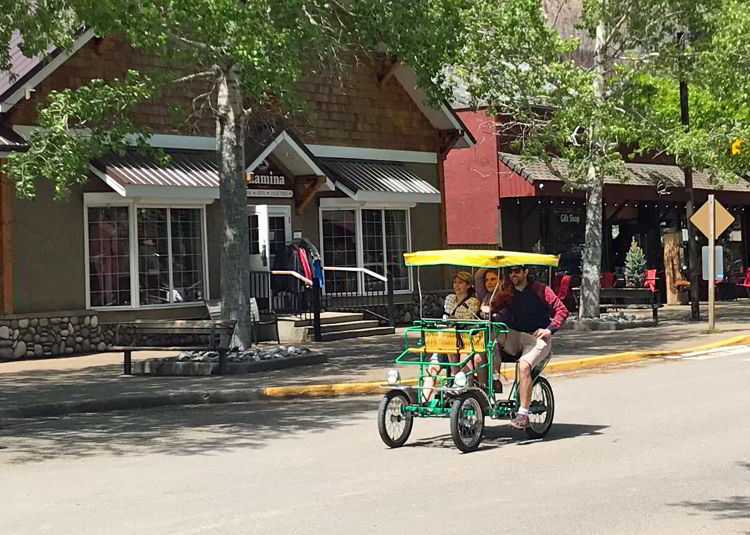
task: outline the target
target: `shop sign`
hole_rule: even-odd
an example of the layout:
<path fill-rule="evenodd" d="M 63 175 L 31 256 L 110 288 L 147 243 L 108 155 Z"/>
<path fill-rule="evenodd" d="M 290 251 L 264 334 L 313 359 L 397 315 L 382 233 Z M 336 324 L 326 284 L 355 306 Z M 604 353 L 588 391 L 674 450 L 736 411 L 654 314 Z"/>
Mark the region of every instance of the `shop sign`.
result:
<path fill-rule="evenodd" d="M 255 170 L 246 173 L 247 197 L 284 198 L 289 198 L 293 197 L 293 192 L 286 176 L 280 171 L 268 160 L 264 160 Z"/>
<path fill-rule="evenodd" d="M 581 217 L 579 214 L 561 213 L 559 215 L 561 223 L 568 223 L 577 224 L 581 222 Z"/>

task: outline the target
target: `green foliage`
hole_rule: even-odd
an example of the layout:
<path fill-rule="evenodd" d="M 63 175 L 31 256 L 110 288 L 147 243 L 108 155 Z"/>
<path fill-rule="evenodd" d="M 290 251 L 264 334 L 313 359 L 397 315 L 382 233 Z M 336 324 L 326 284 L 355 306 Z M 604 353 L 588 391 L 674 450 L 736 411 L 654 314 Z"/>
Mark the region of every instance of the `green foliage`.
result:
<path fill-rule="evenodd" d="M 40 121 L 49 132 L 33 134 L 31 152 L 12 156 L 4 169 L 18 181 L 20 192 L 25 197 L 33 196 L 35 179 L 51 178 L 57 182 L 57 196 L 64 197 L 69 186 L 86 179 L 89 160 L 110 151 L 123 151 L 130 135 L 142 140 L 147 133 L 134 127 L 128 114 L 137 103 L 153 98 L 160 86 L 193 76 L 207 81 L 212 110 L 217 111 L 217 78 L 229 74 L 237 79 L 242 107 L 240 120 L 247 124 L 257 120 L 269 122 L 298 113 L 301 105 L 298 96 L 299 82 L 308 74 L 339 71 L 377 50 L 415 68 L 421 85 L 428 90 L 433 100 L 448 95 L 443 66 L 454 58 L 464 32 L 460 29 L 462 8 L 468 0 L 422 0 L 414 3 L 397 0 L 255 0 L 248 2 L 233 0 L 161 0 L 153 2 L 134 2 L 130 0 L 6 0 L 11 5 L 0 14 L 0 42 L 7 43 L 14 30 L 24 36 L 24 51 L 32 56 L 54 45 L 70 46 L 77 28 L 91 28 L 99 36 L 122 35 L 135 47 L 159 57 L 166 66 L 159 78 L 150 73 L 130 73 L 136 83 L 95 81 L 78 90 L 53 93 Z M 8 47 L 0 47 L 0 71 L 9 67 Z M 71 128 L 85 128 L 89 137 L 68 132 Z"/>
<path fill-rule="evenodd" d="M 644 251 L 638 245 L 634 237 L 629 250 L 626 255 L 624 268 L 626 285 L 636 287 L 642 287 L 645 281 L 646 261 Z"/>
<path fill-rule="evenodd" d="M 73 184 L 84 183 L 89 179 L 89 161 L 106 153 L 124 154 L 130 142 L 142 151 L 149 150 L 147 139 L 149 132 L 134 125 L 128 115 L 133 106 L 154 96 L 154 89 L 150 81 L 132 70 L 125 79 L 109 81 L 97 79 L 75 90 L 68 89 L 51 93 L 46 107 L 40 109 L 38 117 L 40 129 L 34 131 L 30 139 L 29 152 L 9 154 L 5 168 L 16 182 L 18 197 L 30 199 L 34 197 L 36 180 L 41 177 L 55 181 L 55 197 L 59 199 L 65 198 Z"/>

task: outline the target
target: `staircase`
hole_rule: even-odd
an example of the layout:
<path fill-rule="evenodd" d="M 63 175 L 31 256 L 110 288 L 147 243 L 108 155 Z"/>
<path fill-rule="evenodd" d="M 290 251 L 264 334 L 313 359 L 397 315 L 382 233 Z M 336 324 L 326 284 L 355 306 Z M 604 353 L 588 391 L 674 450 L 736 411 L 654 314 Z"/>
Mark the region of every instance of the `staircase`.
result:
<path fill-rule="evenodd" d="M 363 313 L 333 312 L 322 312 L 321 317 L 321 333 L 323 342 L 379 335 L 395 334 L 395 328 L 387 326 L 380 326 L 378 320 L 365 320 Z M 312 342 L 314 337 L 313 319 L 303 320 L 293 317 L 278 317 L 280 335 L 282 342 L 291 343 Z"/>

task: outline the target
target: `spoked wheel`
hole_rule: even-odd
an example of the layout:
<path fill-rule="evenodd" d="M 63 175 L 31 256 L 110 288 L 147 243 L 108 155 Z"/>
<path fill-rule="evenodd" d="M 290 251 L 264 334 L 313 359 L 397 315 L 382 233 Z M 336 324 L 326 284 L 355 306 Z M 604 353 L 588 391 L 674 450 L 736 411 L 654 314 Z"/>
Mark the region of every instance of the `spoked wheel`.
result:
<path fill-rule="evenodd" d="M 378 429 L 381 438 L 386 445 L 392 448 L 401 447 L 407 440 L 411 432 L 413 424 L 413 415 L 404 411 L 404 407 L 410 403 L 409 398 L 405 392 L 398 390 L 390 390 L 385 395 L 380 403 L 378 411 Z"/>
<path fill-rule="evenodd" d="M 548 381 L 543 377 L 539 377 L 533 386 L 530 407 L 529 422 L 529 426 L 525 431 L 528 436 L 532 438 L 542 438 L 548 433 L 553 421 L 555 405 L 552 389 Z"/>
<path fill-rule="evenodd" d="M 484 411 L 482 403 L 478 396 L 472 393 L 466 393 L 453 402 L 451 410 L 450 422 L 451 434 L 456 447 L 465 453 L 475 451 L 478 447 L 483 437 L 484 427 Z"/>

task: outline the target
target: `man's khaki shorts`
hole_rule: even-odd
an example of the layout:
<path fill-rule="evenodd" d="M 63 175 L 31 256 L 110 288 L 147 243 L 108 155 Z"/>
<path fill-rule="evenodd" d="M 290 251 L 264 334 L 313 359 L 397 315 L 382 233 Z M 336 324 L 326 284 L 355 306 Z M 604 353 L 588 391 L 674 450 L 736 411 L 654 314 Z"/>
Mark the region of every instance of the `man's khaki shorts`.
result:
<path fill-rule="evenodd" d="M 508 353 L 514 355 L 521 354 L 520 360 L 526 361 L 530 365 L 532 369 L 538 364 L 550 353 L 551 347 L 551 342 L 550 338 L 537 338 L 530 334 L 512 330 L 508 332 L 503 348 Z"/>

